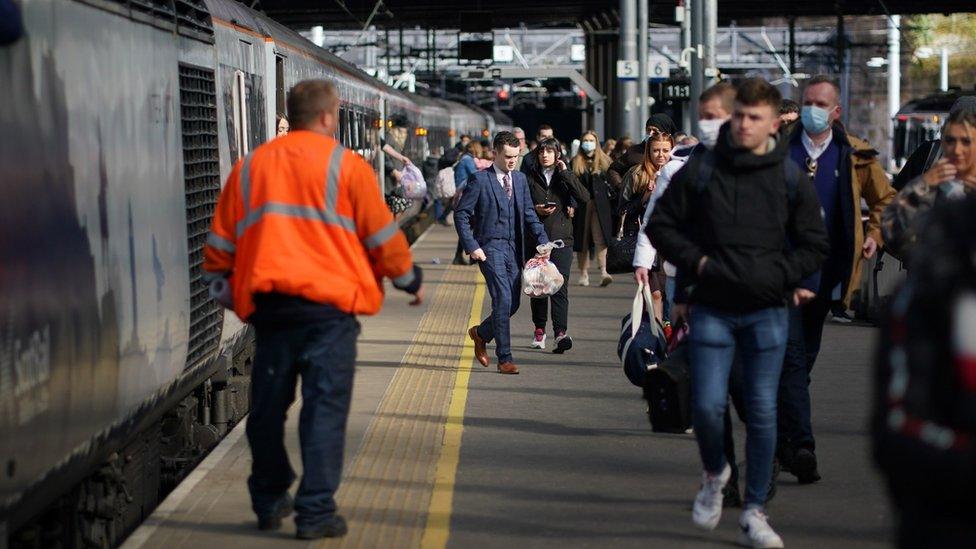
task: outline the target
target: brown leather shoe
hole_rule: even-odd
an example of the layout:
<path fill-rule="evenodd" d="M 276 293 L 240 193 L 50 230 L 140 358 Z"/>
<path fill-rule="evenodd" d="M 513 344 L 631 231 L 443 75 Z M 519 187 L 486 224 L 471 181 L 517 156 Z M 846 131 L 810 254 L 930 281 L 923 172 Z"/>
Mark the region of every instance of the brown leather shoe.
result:
<path fill-rule="evenodd" d="M 478 326 L 474 326 L 469 329 L 468 334 L 474 343 L 474 353 L 475 357 L 480 364 L 486 368 L 489 364 L 489 359 L 486 346 L 486 342 L 478 335 L 477 330 Z"/>
<path fill-rule="evenodd" d="M 506 362 L 498 364 L 497 369 L 499 373 L 509 375 L 515 375 L 519 374 L 519 370 L 513 362 Z"/>

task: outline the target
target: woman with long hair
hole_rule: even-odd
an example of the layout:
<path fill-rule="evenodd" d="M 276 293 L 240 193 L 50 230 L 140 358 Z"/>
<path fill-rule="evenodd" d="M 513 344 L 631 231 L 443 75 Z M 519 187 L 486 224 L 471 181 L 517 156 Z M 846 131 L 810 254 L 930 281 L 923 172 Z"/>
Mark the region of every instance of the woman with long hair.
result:
<path fill-rule="evenodd" d="M 619 206 L 618 210 L 623 218 L 622 223 L 629 225 L 636 224 L 638 230 L 643 213 L 655 188 L 658 172 L 670 159 L 675 140 L 670 134 L 654 130 L 645 142 L 643 158 L 641 162 L 630 169 L 623 179 Z M 649 273 L 649 284 L 655 309 L 654 314 L 657 319 L 663 321 L 664 293 L 666 282 L 666 275 L 657 261 Z"/>
<path fill-rule="evenodd" d="M 531 347 L 545 350 L 547 317 L 551 317 L 555 342 L 554 353 L 562 353 L 570 349 L 574 343 L 568 334 L 568 313 L 569 307 L 568 288 L 573 256 L 574 229 L 570 213 L 575 205 L 583 207 L 589 200 L 589 193 L 562 159 L 561 144 L 555 138 L 544 138 L 531 154 L 535 157 L 526 174 L 535 210 L 543 224 L 550 243 L 561 239 L 566 247 L 553 249 L 550 254 L 550 258 L 564 278 L 564 283 L 556 293 L 550 296 L 538 297 L 531 300 L 532 317 L 535 329 Z M 535 242 L 526 242 L 526 249 L 531 249 Z"/>
<path fill-rule="evenodd" d="M 607 244 L 606 238 L 612 231 L 612 219 L 614 202 L 606 175 L 611 159 L 600 145 L 597 133 L 588 130 L 580 137 L 580 148 L 572 161 L 572 171 L 589 193 L 591 198 L 582 211 L 574 215 L 574 249 L 577 253 L 578 265 L 580 271 L 579 282 L 581 286 L 589 286 L 588 270 L 590 261 L 590 249 L 594 246 L 601 275 L 601 286 L 606 286 L 613 280 L 606 270 Z"/>

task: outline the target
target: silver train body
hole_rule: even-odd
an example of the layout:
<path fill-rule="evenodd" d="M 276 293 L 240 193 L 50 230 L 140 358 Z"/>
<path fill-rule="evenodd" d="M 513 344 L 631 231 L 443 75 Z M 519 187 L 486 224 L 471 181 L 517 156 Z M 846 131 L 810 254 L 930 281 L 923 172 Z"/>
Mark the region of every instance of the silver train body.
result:
<path fill-rule="evenodd" d="M 0 49 L 0 321 L 0 533 L 12 547 L 53 535 L 62 546 L 114 545 L 153 508 L 159 498 L 246 412 L 251 340 L 249 328 L 211 302 L 200 277 L 202 246 L 220 188 L 238 158 L 274 136 L 276 114 L 284 111 L 285 91 L 302 79 L 326 78 L 336 82 L 342 99 L 338 139 L 383 171 L 379 141 L 392 114 L 405 114 L 412 129 L 404 150 L 419 166 L 425 157 L 451 146 L 460 134 L 485 135 L 510 126 L 511 122 L 457 103 L 414 97 L 386 86 L 286 28 L 231 0 L 22 0 L 26 37 Z"/>

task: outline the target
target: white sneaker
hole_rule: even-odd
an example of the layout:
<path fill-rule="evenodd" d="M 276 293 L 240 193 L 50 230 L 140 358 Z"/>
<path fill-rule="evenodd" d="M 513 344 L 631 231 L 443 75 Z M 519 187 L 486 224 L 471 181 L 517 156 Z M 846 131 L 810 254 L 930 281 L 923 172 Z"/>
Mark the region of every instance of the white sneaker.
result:
<path fill-rule="evenodd" d="M 534 337 L 530 345 L 530 348 L 541 349 L 545 349 L 546 340 L 546 336 L 544 330 L 536 329 L 534 333 Z"/>
<path fill-rule="evenodd" d="M 584 274 L 580 276 L 578 283 L 579 285 L 584 287 L 589 286 L 590 282 L 589 283 L 589 278 L 587 274 Z"/>
<path fill-rule="evenodd" d="M 740 545 L 757 549 L 768 549 L 783 548 L 784 544 L 781 538 L 771 527 L 768 523 L 767 516 L 763 513 L 761 509 L 753 507 L 742 512 L 739 519 L 740 530 L 737 541 Z"/>
<path fill-rule="evenodd" d="M 727 463 L 720 475 L 712 475 L 706 472 L 702 473 L 702 486 L 694 501 L 692 519 L 697 526 L 707 530 L 715 530 L 721 518 L 724 497 L 722 491 L 731 476 L 731 468 Z"/>

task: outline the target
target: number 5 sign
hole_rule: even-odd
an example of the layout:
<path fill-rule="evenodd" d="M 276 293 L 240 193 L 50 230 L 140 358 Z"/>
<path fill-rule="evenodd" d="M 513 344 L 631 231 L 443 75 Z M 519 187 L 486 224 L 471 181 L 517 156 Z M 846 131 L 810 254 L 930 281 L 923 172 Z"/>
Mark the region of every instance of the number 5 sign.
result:
<path fill-rule="evenodd" d="M 661 56 L 648 56 L 648 69 L 647 73 L 650 80 L 667 80 L 670 76 L 670 68 L 668 58 Z M 617 78 L 625 80 L 636 80 L 639 76 L 639 65 L 638 61 L 632 60 L 617 60 Z"/>

